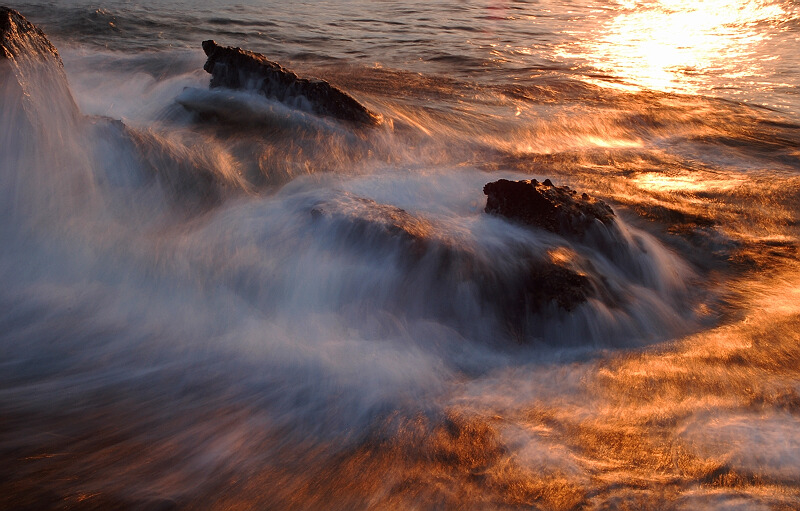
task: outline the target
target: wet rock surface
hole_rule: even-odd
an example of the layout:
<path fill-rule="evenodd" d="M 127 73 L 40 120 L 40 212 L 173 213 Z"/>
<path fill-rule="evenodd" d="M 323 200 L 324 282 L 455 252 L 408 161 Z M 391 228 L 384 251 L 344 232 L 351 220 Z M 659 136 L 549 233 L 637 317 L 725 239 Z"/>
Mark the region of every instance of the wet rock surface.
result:
<path fill-rule="evenodd" d="M 293 72 L 268 59 L 263 55 L 238 48 L 221 46 L 211 39 L 201 43 L 208 58 L 204 69 L 212 75 L 210 88 L 223 87 L 233 89 L 251 90 L 292 107 L 309 110 L 316 114 L 358 124 L 375 125 L 379 123 L 379 118 L 351 96 L 326 81 L 318 79 L 301 78 Z"/>
<path fill-rule="evenodd" d="M 614 223 L 615 215 L 606 203 L 585 193 L 580 194 L 566 186 L 556 186 L 548 179 L 541 183 L 536 180 L 511 181 L 503 179 L 485 185 L 483 191 L 488 196 L 485 212 L 501 216 L 529 226 L 536 227 L 558 234 L 574 237 L 582 237 L 587 229 L 598 222 L 609 226 Z"/>
<path fill-rule="evenodd" d="M 62 66 L 60 57 L 56 49 L 50 42 L 42 31 L 31 23 L 17 11 L 6 7 L 0 7 L 0 60 L 7 59 L 17 59 L 24 56 L 30 57 L 35 56 L 40 58 L 56 60 Z"/>
<path fill-rule="evenodd" d="M 66 177 L 54 178 L 50 170 L 58 164 L 71 168 L 86 168 L 85 161 L 76 146 L 62 144 L 64 133 L 74 133 L 80 129 L 82 117 L 71 93 L 59 54 L 43 32 L 13 9 L 0 7 L 0 192 L 13 193 L 14 199 L 0 198 L 0 214 L 20 214 L 24 217 L 52 202 L 45 198 L 40 204 L 18 200 L 21 195 L 44 197 L 46 193 L 43 189 L 35 191 L 38 187 L 51 187 L 54 194 L 59 194 L 64 187 L 73 186 L 77 189 L 85 189 L 86 184 L 81 177 L 75 177 L 75 182 L 69 184 L 58 181 Z M 39 170 L 48 176 L 45 184 L 21 177 L 35 174 Z M 28 187 L 23 192 L 18 186 Z"/>
<path fill-rule="evenodd" d="M 48 102 L 48 109 L 61 110 L 75 116 L 79 114 L 69 89 L 62 61 L 55 46 L 49 41 L 44 32 L 30 22 L 18 12 L 6 7 L 0 7 L 0 86 L 0 91 L 5 93 L 6 115 L 16 107 L 10 103 L 17 103 L 25 105 L 20 112 L 27 120 L 36 116 L 33 101 Z"/>

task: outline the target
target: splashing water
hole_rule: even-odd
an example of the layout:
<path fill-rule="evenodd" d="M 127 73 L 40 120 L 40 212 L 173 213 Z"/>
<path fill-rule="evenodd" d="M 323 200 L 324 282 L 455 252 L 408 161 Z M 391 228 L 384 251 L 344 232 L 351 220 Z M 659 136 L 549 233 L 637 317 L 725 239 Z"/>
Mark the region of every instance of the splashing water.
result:
<path fill-rule="evenodd" d="M 221 2 L 199 9 L 166 0 L 149 7 L 16 4 L 53 35 L 63 59 L 0 61 L 0 211 L 0 305 L 0 507 L 356 509 L 412 508 L 671 509 L 793 509 L 799 500 L 797 214 L 800 130 L 794 122 L 796 74 L 780 74 L 793 55 L 784 49 L 797 30 L 797 8 L 790 2 L 754 2 L 710 17 L 682 2 L 572 4 L 568 2 L 380 5 L 369 17 L 362 1 L 285 6 L 233 5 Z M 209 89 L 199 42 L 210 37 L 289 59 L 298 71 L 326 77 L 388 120 L 377 128 L 361 130 L 245 92 Z M 484 212 L 483 185 L 492 180 L 548 178 L 603 198 L 613 206 L 619 227 L 579 239 L 522 226 Z M 546 262 L 592 281 L 593 294 L 573 308 L 547 303 L 522 307 L 517 293 L 528 267 Z M 676 48 L 645 24 L 684 26 L 700 40 Z M 719 64 L 700 57 L 734 47 L 741 58 Z M 675 50 L 674 60 L 647 49 L 648 42 Z"/>

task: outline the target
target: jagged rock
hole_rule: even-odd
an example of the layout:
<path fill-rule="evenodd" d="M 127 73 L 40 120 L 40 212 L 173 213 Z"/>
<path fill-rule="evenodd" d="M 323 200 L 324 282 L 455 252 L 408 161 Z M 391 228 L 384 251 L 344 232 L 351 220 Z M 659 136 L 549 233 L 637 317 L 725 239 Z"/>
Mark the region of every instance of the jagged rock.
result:
<path fill-rule="evenodd" d="M 298 77 L 295 73 L 268 59 L 263 55 L 238 48 L 221 46 L 212 40 L 202 42 L 202 47 L 208 58 L 204 68 L 212 76 L 210 88 L 222 87 L 234 89 L 252 90 L 290 106 L 309 109 L 316 114 L 354 123 L 374 125 L 379 123 L 379 117 L 373 113 L 348 94 L 323 80 Z"/>
<path fill-rule="evenodd" d="M 81 117 L 79 110 L 69 88 L 62 61 L 57 50 L 42 31 L 31 23 L 17 11 L 0 6 L 0 102 L 4 106 L 0 111 L 0 119 L 3 125 L 0 129 L 12 130 L 15 134 L 26 133 L 25 138 L 33 141 L 44 129 L 55 133 L 74 130 Z M 44 149 L 26 148 L 36 154 Z M 24 149 L 7 147 L 13 151 Z"/>
<path fill-rule="evenodd" d="M 32 24 L 18 12 L 6 7 L 0 7 L 0 50 L 0 59 L 17 59 L 22 56 L 34 56 L 45 59 L 51 59 L 62 65 L 60 57 L 56 49 L 41 30 Z"/>
<path fill-rule="evenodd" d="M 548 179 L 541 183 L 536 180 L 511 181 L 502 179 L 485 185 L 483 191 L 488 196 L 485 212 L 502 216 L 530 226 L 541 228 L 558 234 L 579 237 L 583 236 L 588 228 L 598 222 L 608 225 L 613 224 L 615 216 L 610 207 L 603 201 L 592 197 L 585 193 L 580 195 L 567 186 L 557 187 Z"/>
<path fill-rule="evenodd" d="M 52 209 L 78 195 L 64 192 L 64 190 L 86 190 L 89 186 L 86 176 L 80 169 L 87 169 L 89 165 L 77 144 L 64 144 L 64 134 L 76 133 L 80 128 L 82 117 L 69 89 L 62 62 L 57 51 L 42 32 L 15 10 L 0 6 L 0 216 L 19 219 L 32 218 L 47 208 Z M 73 172 L 52 172 L 55 167 L 78 169 Z M 62 201 L 52 200 L 58 196 Z M 76 199 L 80 204 L 84 199 Z"/>
<path fill-rule="evenodd" d="M 77 106 L 69 90 L 61 59 L 57 50 L 42 31 L 31 23 L 17 11 L 6 7 L 0 7 L 0 83 L 0 90 L 4 95 L 7 108 L 11 108 L 11 102 L 21 102 L 26 104 L 24 110 L 27 117 L 36 116 L 35 111 L 41 109 L 42 105 L 33 105 L 37 102 L 49 102 L 48 111 L 60 110 L 74 117 L 79 115 Z"/>

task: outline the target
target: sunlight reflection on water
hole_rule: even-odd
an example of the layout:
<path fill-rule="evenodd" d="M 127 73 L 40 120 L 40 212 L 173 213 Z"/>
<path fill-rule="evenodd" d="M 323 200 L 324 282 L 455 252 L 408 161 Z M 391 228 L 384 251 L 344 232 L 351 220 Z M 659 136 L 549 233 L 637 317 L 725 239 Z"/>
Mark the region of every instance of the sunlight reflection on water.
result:
<path fill-rule="evenodd" d="M 724 89 L 745 83 L 758 85 L 767 73 L 765 69 L 768 63 L 780 57 L 763 44 L 768 42 L 777 26 L 792 16 L 792 7 L 778 2 L 721 0 L 698 2 L 683 0 L 623 0 L 617 5 L 618 14 L 609 21 L 592 30 L 583 41 L 566 45 L 561 50 L 561 57 L 585 59 L 598 68 L 624 80 L 624 84 L 614 84 L 623 87 L 644 88 L 672 92 L 697 93 L 715 89 Z"/>

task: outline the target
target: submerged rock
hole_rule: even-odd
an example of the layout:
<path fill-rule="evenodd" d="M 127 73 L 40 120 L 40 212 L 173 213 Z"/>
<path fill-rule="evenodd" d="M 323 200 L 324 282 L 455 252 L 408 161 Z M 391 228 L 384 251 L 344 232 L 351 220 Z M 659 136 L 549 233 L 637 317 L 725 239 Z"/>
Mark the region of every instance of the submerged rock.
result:
<path fill-rule="evenodd" d="M 609 206 L 601 200 L 592 197 L 585 193 L 580 195 L 567 186 L 557 187 L 548 179 L 541 183 L 536 180 L 511 181 L 502 179 L 485 185 L 483 191 L 488 196 L 485 212 L 502 216 L 530 226 L 537 227 L 557 234 L 580 237 L 584 235 L 587 229 L 598 222 L 608 225 L 614 224 L 615 215 Z"/>
<path fill-rule="evenodd" d="M 417 258 L 430 248 L 433 241 L 430 236 L 434 228 L 429 222 L 395 206 L 379 203 L 371 199 L 345 194 L 335 199 L 319 203 L 312 207 L 310 214 L 315 221 L 327 220 L 339 228 L 339 241 L 353 246 L 365 243 L 379 249 L 388 248 L 398 243 L 404 247 L 404 256 Z"/>
<path fill-rule="evenodd" d="M 404 311 L 442 319 L 451 318 L 455 327 L 470 323 L 470 314 L 477 310 L 490 313 L 514 337 L 523 342 L 530 338 L 542 316 L 572 311 L 590 298 L 607 296 L 603 283 L 592 277 L 584 261 L 574 253 L 565 258 L 563 248 L 556 257 L 552 251 L 510 240 L 501 251 L 453 236 L 448 228 L 397 207 L 379 203 L 369 199 L 345 193 L 314 203 L 308 210 L 321 235 L 330 237 L 337 250 L 360 256 L 383 265 L 397 265 L 401 281 L 386 285 L 388 300 Z"/>
<path fill-rule="evenodd" d="M 202 47 L 208 58 L 204 68 L 212 76 L 210 88 L 220 87 L 251 90 L 290 106 L 310 110 L 318 115 L 332 117 L 340 120 L 362 124 L 374 125 L 379 123 L 379 117 L 373 113 L 348 94 L 323 80 L 302 78 L 279 64 L 268 59 L 263 55 L 238 48 L 221 46 L 212 40 L 202 42 Z"/>

